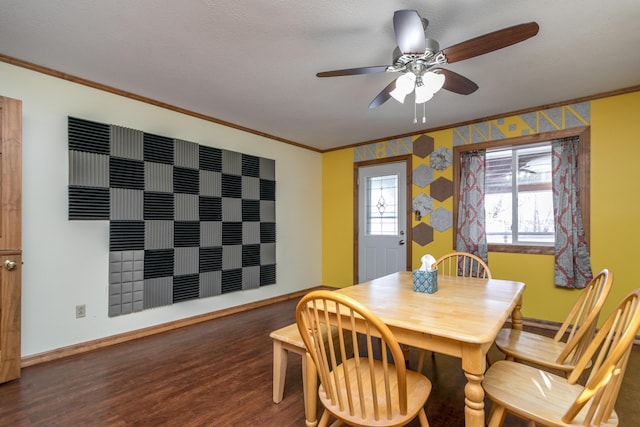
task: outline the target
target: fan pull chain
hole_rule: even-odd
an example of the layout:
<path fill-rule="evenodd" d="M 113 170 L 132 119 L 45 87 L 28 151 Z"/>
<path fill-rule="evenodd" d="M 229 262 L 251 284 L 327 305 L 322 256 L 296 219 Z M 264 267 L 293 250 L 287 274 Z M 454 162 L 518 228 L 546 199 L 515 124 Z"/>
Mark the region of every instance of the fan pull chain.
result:
<path fill-rule="evenodd" d="M 414 99 L 414 116 L 413 123 L 416 124 L 418 123 L 417 118 L 417 104 Z"/>
<path fill-rule="evenodd" d="M 426 103 L 427 102 L 423 103 L 423 115 L 422 122 L 423 124 L 426 123 Z"/>

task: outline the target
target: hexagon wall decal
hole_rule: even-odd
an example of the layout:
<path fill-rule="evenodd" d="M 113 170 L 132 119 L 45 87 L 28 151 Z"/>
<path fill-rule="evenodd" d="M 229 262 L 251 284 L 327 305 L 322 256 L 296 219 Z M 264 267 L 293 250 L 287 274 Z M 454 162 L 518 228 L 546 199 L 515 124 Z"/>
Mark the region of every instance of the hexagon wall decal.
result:
<path fill-rule="evenodd" d="M 440 207 L 431 213 L 431 225 L 438 231 L 442 232 L 452 227 L 452 212 L 444 208 Z"/>
<path fill-rule="evenodd" d="M 429 215 L 433 210 L 433 198 L 423 193 L 421 193 L 413 199 L 412 206 L 412 211 L 419 211 L 421 216 Z"/>
<path fill-rule="evenodd" d="M 448 179 L 443 177 L 439 177 L 431 183 L 430 190 L 430 195 L 435 199 L 441 202 L 453 196 L 453 182 Z"/>
<path fill-rule="evenodd" d="M 419 137 L 413 142 L 413 154 L 421 158 L 424 158 L 430 154 L 434 151 L 434 139 L 424 134 Z"/>
<path fill-rule="evenodd" d="M 425 223 L 421 223 L 412 228 L 412 233 L 413 241 L 417 243 L 422 246 L 424 246 L 432 242 L 433 242 L 433 228 Z"/>
<path fill-rule="evenodd" d="M 434 172 L 432 168 L 424 164 L 419 166 L 413 170 L 413 178 L 412 176 L 413 183 L 421 188 L 423 188 L 430 184 L 434 179 Z"/>
<path fill-rule="evenodd" d="M 445 147 L 440 147 L 431 153 L 430 162 L 431 167 L 439 171 L 443 171 L 452 165 L 452 151 Z"/>

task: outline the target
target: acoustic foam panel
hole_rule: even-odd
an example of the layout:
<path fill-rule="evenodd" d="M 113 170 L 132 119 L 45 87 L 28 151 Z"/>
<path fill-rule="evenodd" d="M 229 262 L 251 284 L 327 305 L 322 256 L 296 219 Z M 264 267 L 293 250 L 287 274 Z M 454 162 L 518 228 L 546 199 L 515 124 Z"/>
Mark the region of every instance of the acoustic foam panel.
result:
<path fill-rule="evenodd" d="M 69 220 L 109 220 L 109 316 L 115 316 L 185 301 L 255 288 L 276 283 L 275 161 L 112 125 L 69 117 Z"/>

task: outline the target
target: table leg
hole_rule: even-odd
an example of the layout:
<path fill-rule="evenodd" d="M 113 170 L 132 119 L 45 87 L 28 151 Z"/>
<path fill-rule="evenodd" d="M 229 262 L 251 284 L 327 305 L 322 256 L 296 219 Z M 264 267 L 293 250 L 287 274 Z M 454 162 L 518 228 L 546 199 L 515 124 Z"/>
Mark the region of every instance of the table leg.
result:
<path fill-rule="evenodd" d="M 486 353 L 487 347 L 484 352 L 481 346 L 471 346 L 463 348 L 462 361 L 462 368 L 467 379 L 467 383 L 464 388 L 465 394 L 465 427 L 485 427 L 484 399 L 485 395 L 481 382 L 484 378 L 484 372 L 486 368 Z"/>
<path fill-rule="evenodd" d="M 484 418 L 484 392 L 481 383 L 484 378 L 484 374 L 474 374 L 465 371 L 465 375 L 468 381 L 468 382 L 465 386 L 465 427 L 484 427 L 485 423 Z"/>
<path fill-rule="evenodd" d="M 317 424 L 317 395 L 318 397 L 317 373 L 315 365 L 309 353 L 305 353 L 303 356 L 303 383 L 306 425 L 308 427 L 315 427 Z"/>

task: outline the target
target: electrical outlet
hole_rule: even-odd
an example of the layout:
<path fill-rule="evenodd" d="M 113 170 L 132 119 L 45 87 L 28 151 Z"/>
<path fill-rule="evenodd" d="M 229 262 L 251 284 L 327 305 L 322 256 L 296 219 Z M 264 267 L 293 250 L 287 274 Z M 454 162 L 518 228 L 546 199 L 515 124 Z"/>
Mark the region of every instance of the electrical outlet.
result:
<path fill-rule="evenodd" d="M 75 309 L 76 313 L 76 318 L 82 318 L 86 316 L 86 307 L 83 303 L 82 305 L 76 305 Z"/>

